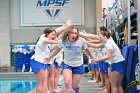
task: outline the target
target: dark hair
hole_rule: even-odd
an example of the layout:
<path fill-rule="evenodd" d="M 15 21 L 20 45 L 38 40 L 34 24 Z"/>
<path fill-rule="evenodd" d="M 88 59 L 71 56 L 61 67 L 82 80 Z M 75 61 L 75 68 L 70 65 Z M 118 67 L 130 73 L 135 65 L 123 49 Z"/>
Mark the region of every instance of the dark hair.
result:
<path fill-rule="evenodd" d="M 45 37 L 47 37 L 50 33 L 54 31 L 56 34 L 56 31 L 55 30 L 50 28 L 46 28 L 44 31 Z"/>
<path fill-rule="evenodd" d="M 101 33 L 102 35 L 107 37 L 109 39 L 111 35 L 112 34 L 108 31 L 101 31 L 100 35 Z"/>
<path fill-rule="evenodd" d="M 98 29 L 100 29 L 100 31 L 108 31 L 106 27 L 104 26 L 102 26 Z"/>

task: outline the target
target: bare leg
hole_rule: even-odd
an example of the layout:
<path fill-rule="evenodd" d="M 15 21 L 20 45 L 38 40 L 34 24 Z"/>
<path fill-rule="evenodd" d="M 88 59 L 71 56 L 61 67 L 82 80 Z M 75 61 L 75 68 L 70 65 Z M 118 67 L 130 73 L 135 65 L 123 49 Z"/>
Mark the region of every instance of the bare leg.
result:
<path fill-rule="evenodd" d="M 105 84 L 105 80 L 103 74 L 100 72 L 101 83 L 100 83 L 99 87 L 103 87 Z"/>
<path fill-rule="evenodd" d="M 55 73 L 54 84 L 55 84 L 54 87 L 56 92 L 59 92 L 60 90 L 60 88 L 58 86 L 59 79 L 61 71 L 61 69 L 55 69 Z"/>
<path fill-rule="evenodd" d="M 73 74 L 72 77 L 72 87 L 75 91 L 75 93 L 79 93 L 79 91 L 80 85 L 79 87 L 80 80 L 82 76 L 81 74 Z"/>
<path fill-rule="evenodd" d="M 72 71 L 68 69 L 64 69 L 63 71 L 64 83 L 65 87 L 64 91 L 66 91 L 63 93 L 70 93 L 70 85 L 72 77 Z"/>
<path fill-rule="evenodd" d="M 55 90 L 54 86 L 54 82 L 55 70 L 54 72 L 55 69 L 53 64 L 50 65 L 50 69 L 49 82 L 49 87 L 50 91 L 54 92 Z"/>
<path fill-rule="evenodd" d="M 103 75 L 105 79 L 105 84 L 107 91 L 107 93 L 111 93 L 111 87 L 110 80 L 108 74 L 105 74 Z"/>
<path fill-rule="evenodd" d="M 96 69 L 96 83 L 99 83 L 100 81 L 100 74 L 99 69 Z"/>
<path fill-rule="evenodd" d="M 45 76 L 44 89 L 45 89 L 44 93 L 48 93 L 48 88 L 49 76 L 49 71 L 47 70 L 45 70 Z"/>
<path fill-rule="evenodd" d="M 123 77 L 123 75 L 115 71 L 114 71 L 112 72 L 111 73 L 111 83 L 112 93 L 123 93 L 123 90 L 120 89 L 122 89 L 121 86 L 121 81 Z"/>
<path fill-rule="evenodd" d="M 123 89 L 121 85 L 122 80 L 124 75 L 121 75 L 119 79 L 118 86 L 119 93 L 124 93 Z"/>
<path fill-rule="evenodd" d="M 48 93 L 47 84 L 47 77 L 45 77 L 49 75 L 47 75 L 48 73 L 47 69 L 46 71 L 42 70 L 41 70 L 37 73 L 36 78 L 36 79 L 38 83 L 36 90 L 37 93 Z"/>
<path fill-rule="evenodd" d="M 95 74 L 94 70 L 91 70 L 91 75 L 90 79 L 93 80 L 95 78 Z"/>

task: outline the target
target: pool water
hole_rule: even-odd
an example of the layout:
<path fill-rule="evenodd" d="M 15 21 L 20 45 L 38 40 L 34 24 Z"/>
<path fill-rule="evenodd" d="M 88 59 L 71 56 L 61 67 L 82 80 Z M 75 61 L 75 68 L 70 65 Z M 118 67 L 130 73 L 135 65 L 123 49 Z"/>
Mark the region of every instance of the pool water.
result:
<path fill-rule="evenodd" d="M 37 82 L 34 80 L 0 80 L 0 93 L 27 93 L 35 87 L 37 86 Z"/>

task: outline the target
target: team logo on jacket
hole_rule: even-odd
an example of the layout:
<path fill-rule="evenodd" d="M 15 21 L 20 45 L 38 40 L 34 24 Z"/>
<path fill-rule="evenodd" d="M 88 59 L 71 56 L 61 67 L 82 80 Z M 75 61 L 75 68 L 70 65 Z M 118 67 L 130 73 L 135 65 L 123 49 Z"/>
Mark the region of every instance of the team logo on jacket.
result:
<path fill-rule="evenodd" d="M 44 12 L 49 18 L 53 20 L 57 17 L 58 17 L 60 13 L 61 13 L 63 9 L 67 7 L 67 6 L 70 1 L 71 0 L 38 0 L 37 5 L 36 4 L 37 8 L 42 8 Z"/>

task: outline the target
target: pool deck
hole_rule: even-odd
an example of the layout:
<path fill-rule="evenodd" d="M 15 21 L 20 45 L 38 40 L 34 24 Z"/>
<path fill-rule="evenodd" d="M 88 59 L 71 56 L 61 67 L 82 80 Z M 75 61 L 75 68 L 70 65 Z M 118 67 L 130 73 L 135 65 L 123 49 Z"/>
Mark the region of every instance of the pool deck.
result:
<path fill-rule="evenodd" d="M 103 88 L 99 88 L 99 86 L 95 83 L 93 83 L 90 79 L 89 81 L 89 77 L 83 76 L 80 83 L 80 93 L 101 93 L 102 89 Z M 33 89 L 27 93 L 36 93 L 36 88 Z M 60 91 L 62 92 L 58 92 L 60 93 L 64 93 L 64 90 Z M 74 93 L 72 89 L 71 88 L 71 93 Z"/>
<path fill-rule="evenodd" d="M 31 72 L 1 72 L 0 75 L 0 79 L 29 79 L 30 80 L 31 79 L 35 79 L 35 75 Z"/>

